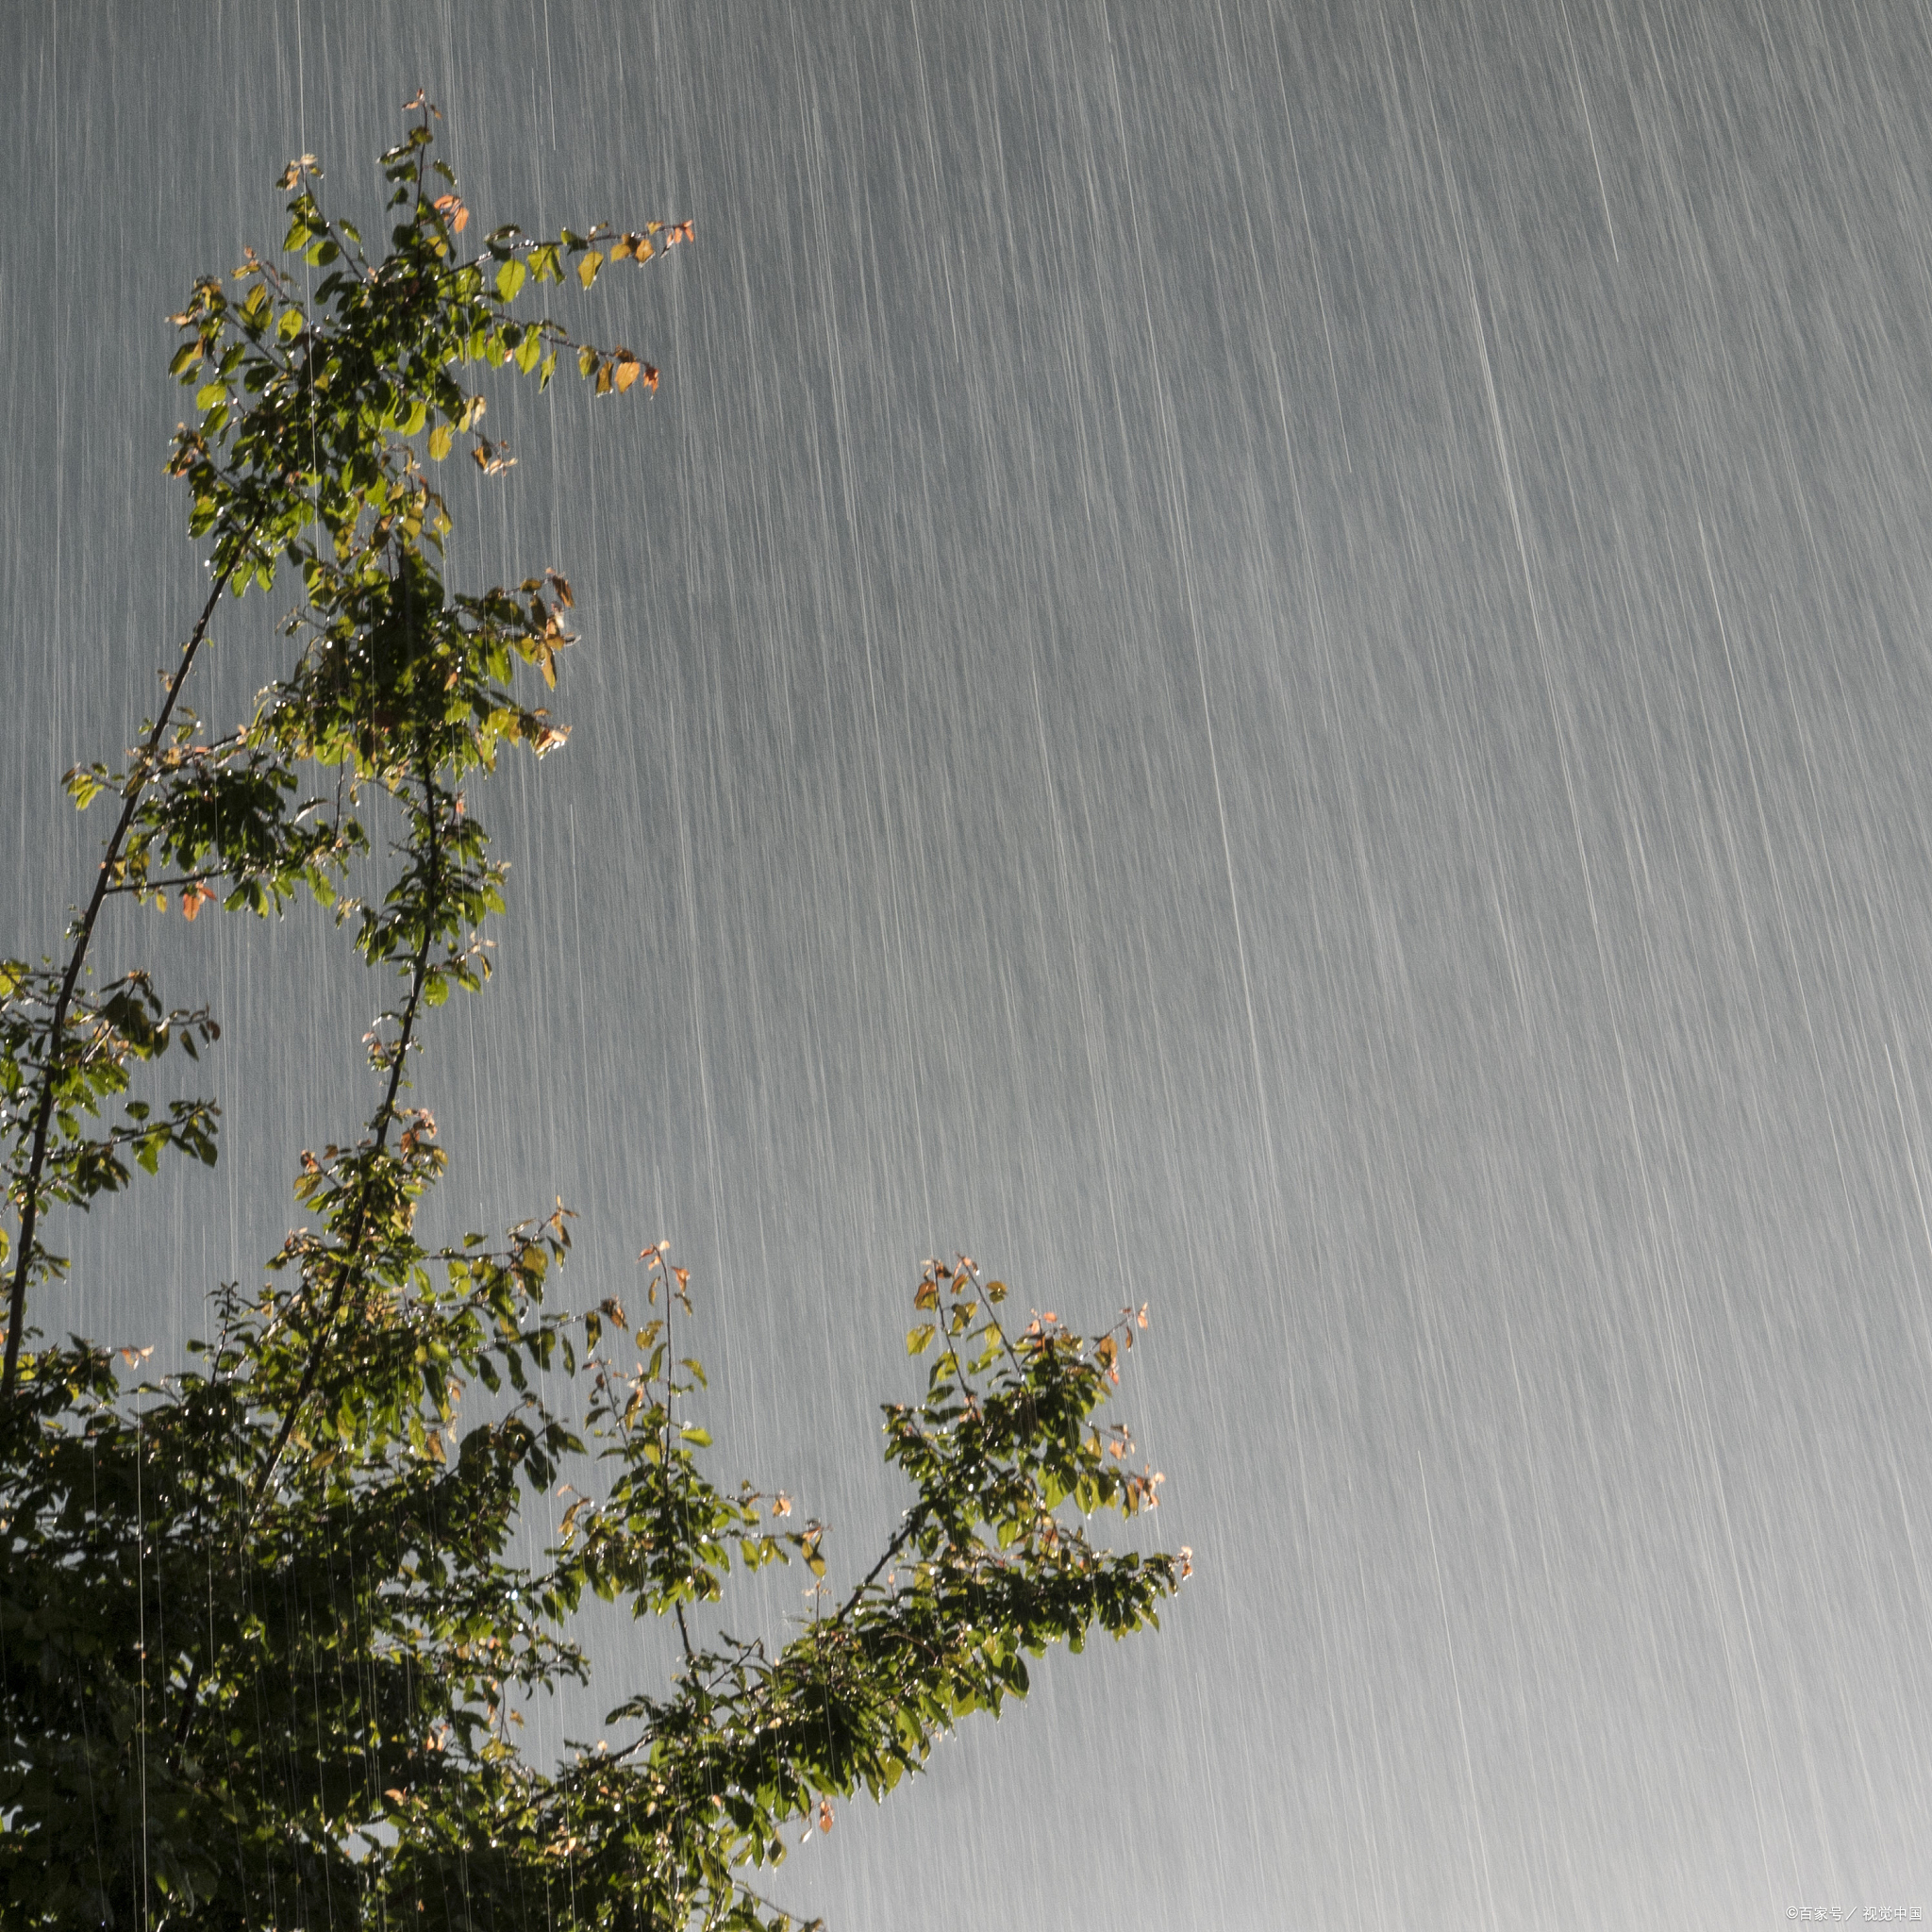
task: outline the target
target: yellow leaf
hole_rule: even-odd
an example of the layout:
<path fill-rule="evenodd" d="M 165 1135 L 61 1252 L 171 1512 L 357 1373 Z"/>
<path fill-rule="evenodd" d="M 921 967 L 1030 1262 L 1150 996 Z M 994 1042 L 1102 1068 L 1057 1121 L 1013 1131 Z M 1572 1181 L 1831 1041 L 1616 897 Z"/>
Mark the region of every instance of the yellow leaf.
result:
<path fill-rule="evenodd" d="M 592 285 L 603 263 L 603 255 L 598 250 L 591 250 L 582 257 L 576 265 L 576 273 L 581 285 L 587 290 Z"/>
<path fill-rule="evenodd" d="M 433 460 L 441 461 L 446 458 L 454 445 L 454 426 L 446 422 L 438 425 L 431 432 L 428 443 L 428 453 Z"/>

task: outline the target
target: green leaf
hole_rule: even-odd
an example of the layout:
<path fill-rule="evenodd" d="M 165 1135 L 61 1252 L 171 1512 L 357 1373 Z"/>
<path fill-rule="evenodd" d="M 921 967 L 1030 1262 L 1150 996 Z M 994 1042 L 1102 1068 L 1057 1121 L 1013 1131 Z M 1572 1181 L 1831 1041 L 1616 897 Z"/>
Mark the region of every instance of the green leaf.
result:
<path fill-rule="evenodd" d="M 454 443 L 455 432 L 453 425 L 447 422 L 438 424 L 432 430 L 428 441 L 428 453 L 432 459 L 440 462 L 445 459 L 450 453 Z"/>
<path fill-rule="evenodd" d="M 695 1425 L 688 1425 L 680 1428 L 679 1432 L 681 1440 L 706 1447 L 711 1446 L 712 1439 L 703 1427 Z"/>
<path fill-rule="evenodd" d="M 512 301 L 524 286 L 528 273 L 525 263 L 520 258 L 512 257 L 500 264 L 496 277 L 496 286 L 499 296 L 504 302 Z"/>
<path fill-rule="evenodd" d="M 906 1348 L 908 1356 L 916 1356 L 924 1352 L 933 1340 L 936 1333 L 935 1324 L 924 1324 L 909 1329 L 906 1337 Z"/>

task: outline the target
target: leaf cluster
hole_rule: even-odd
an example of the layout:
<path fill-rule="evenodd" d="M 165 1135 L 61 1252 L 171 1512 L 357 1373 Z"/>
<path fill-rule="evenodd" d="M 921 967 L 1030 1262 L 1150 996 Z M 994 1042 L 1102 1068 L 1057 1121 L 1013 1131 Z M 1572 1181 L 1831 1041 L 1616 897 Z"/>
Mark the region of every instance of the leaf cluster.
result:
<path fill-rule="evenodd" d="M 51 1142 L 37 1179 L 42 1200 L 84 1208 L 101 1194 L 121 1191 L 130 1180 L 129 1160 L 150 1174 L 170 1148 L 213 1165 L 220 1108 L 209 1099 L 177 1098 L 158 1106 L 130 1092 L 134 1071 L 177 1045 L 191 1060 L 221 1032 L 208 1009 L 166 1008 L 148 974 L 137 969 L 96 990 L 82 988 L 62 1004 L 60 973 L 15 959 L 0 959 L 0 1149 L 10 1207 L 20 1208 L 36 1121 L 44 1107 L 52 1125 Z M 17 1261 L 31 1283 L 54 1279 L 65 1273 L 67 1260 L 37 1241 Z M 8 1230 L 0 1224 L 0 1264 L 12 1257 Z"/>

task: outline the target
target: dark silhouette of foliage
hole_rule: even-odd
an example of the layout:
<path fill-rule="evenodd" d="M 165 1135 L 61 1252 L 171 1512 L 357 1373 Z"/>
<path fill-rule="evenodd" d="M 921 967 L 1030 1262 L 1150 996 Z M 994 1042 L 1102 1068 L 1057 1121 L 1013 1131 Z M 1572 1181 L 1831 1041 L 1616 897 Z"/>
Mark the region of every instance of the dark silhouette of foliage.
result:
<path fill-rule="evenodd" d="M 466 210 L 420 95 L 407 138 L 382 158 L 393 228 L 381 257 L 322 207 L 313 158 L 290 165 L 287 250 L 325 273 L 312 293 L 266 258 L 194 285 L 173 365 L 199 412 L 173 446 L 213 583 L 153 719 L 124 766 L 71 772 L 72 795 L 118 806 L 104 860 L 58 964 L 0 963 L 0 1134 L 8 1188 L 8 1330 L 0 1410 L 0 1924 L 27 1926 L 770 1927 L 791 1923 L 753 1887 L 794 1826 L 831 1828 L 834 1799 L 890 1790 L 960 1718 L 1026 1691 L 1028 1656 L 1147 1624 L 1188 1571 L 1187 1555 L 1101 1553 L 1081 1519 L 1153 1507 L 1158 1475 L 1131 1469 L 1126 1433 L 1096 1423 L 1145 1310 L 1088 1341 L 1047 1315 L 1010 1334 L 998 1313 L 1007 1292 L 966 1257 L 924 1266 L 908 1353 L 938 1349 L 921 1399 L 885 1408 L 886 1449 L 914 1497 L 871 1571 L 777 1644 L 693 1636 L 691 1612 L 720 1600 L 731 1572 L 796 1560 L 823 1584 L 826 1535 L 782 1496 L 713 1485 L 691 1408 L 704 1371 L 673 1344 L 692 1306 L 667 1242 L 644 1250 L 641 1286 L 575 1315 L 549 1304 L 571 1242 L 567 1211 L 437 1249 L 418 1238 L 418 1208 L 445 1163 L 430 1113 L 408 1103 L 407 1071 L 427 1011 L 488 977 L 480 930 L 505 888 L 468 795 L 509 745 L 547 753 L 565 729 L 516 693 L 520 671 L 555 685 L 572 591 L 554 570 L 473 594 L 441 575 L 449 510 L 428 476 L 461 438 L 487 475 L 510 465 L 463 379 L 478 363 L 547 380 L 562 356 L 603 395 L 657 388 L 657 369 L 516 310 L 525 288 L 651 261 L 693 235 L 689 222 L 535 238 L 501 227 L 465 256 Z M 380 1098 L 357 1140 L 302 1155 L 294 1190 L 305 1216 L 256 1286 L 211 1296 L 212 1335 L 175 1372 L 80 1338 L 37 1347 L 26 1311 L 66 1266 L 44 1243 L 48 1213 L 123 1187 L 172 1148 L 212 1163 L 220 1114 L 210 1100 L 139 1098 L 141 1065 L 218 1037 L 207 1012 L 170 1008 L 144 972 L 93 989 L 87 962 L 108 900 L 272 911 L 311 891 L 397 991 L 365 1044 Z M 520 1753 L 512 1699 L 588 1675 L 572 1620 L 588 1592 L 676 1621 L 683 1659 L 661 1695 L 636 1694 L 609 1714 L 613 1738 L 544 1770 Z M 181 699 L 221 599 L 299 577 L 295 665 L 228 736 L 208 736 Z M 539 1569 L 508 1559 L 522 1492 L 550 1491 L 567 1470 L 580 1488 Z M 396 828 L 382 898 L 346 895 L 372 796 Z M 538 1391 L 581 1391 L 567 1415 Z"/>

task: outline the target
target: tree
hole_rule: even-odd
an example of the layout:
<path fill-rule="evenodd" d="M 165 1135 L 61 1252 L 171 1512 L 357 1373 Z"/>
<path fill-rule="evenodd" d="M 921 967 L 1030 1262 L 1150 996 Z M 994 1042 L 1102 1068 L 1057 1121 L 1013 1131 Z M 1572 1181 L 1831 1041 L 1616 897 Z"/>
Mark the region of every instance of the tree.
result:
<path fill-rule="evenodd" d="M 1080 1518 L 1154 1507 L 1158 1475 L 1130 1467 L 1127 1433 L 1096 1420 L 1146 1310 L 1088 1341 L 1047 1314 L 1012 1333 L 999 1314 L 1007 1291 L 965 1257 L 924 1264 L 908 1352 L 937 1351 L 921 1398 L 885 1407 L 885 1450 L 914 1496 L 872 1568 L 781 1641 L 738 1641 L 701 1628 L 732 1571 L 797 1560 L 824 1584 L 826 1533 L 779 1495 L 717 1487 L 702 1468 L 688 1274 L 661 1241 L 644 1249 L 640 1288 L 572 1315 L 545 1301 L 571 1244 L 567 1211 L 432 1247 L 417 1218 L 445 1162 L 431 1114 L 409 1102 L 408 1067 L 429 1010 L 489 976 L 480 927 L 504 907 L 504 875 L 468 798 L 508 746 L 548 753 L 566 732 L 514 687 L 532 669 L 553 689 L 573 594 L 556 571 L 473 593 L 441 575 L 449 508 L 428 478 L 461 438 L 486 475 L 510 466 L 463 378 L 479 364 L 548 380 L 562 356 L 604 396 L 657 389 L 657 369 L 517 311 L 525 289 L 656 259 L 693 236 L 690 222 L 533 237 L 507 225 L 463 255 L 468 215 L 420 94 L 406 139 L 381 158 L 393 229 L 380 258 L 322 204 L 314 158 L 290 164 L 287 250 L 325 275 L 314 290 L 251 251 L 233 277 L 195 283 L 172 367 L 196 402 L 172 450 L 213 580 L 154 717 L 122 768 L 76 767 L 68 790 L 118 809 L 92 891 L 57 963 L 0 962 L 0 1129 L 11 1216 L 0 1440 L 0 1920 L 10 1925 L 775 1926 L 791 1923 L 753 1888 L 795 1824 L 830 1829 L 833 1799 L 890 1790 L 959 1718 L 1027 1690 L 1026 1657 L 1153 1623 L 1189 1559 L 1092 1548 Z M 209 1099 L 142 1097 L 151 1064 L 217 1039 L 208 1012 L 169 1008 L 146 972 L 93 986 L 89 954 L 109 900 L 276 913 L 306 889 L 398 991 L 365 1043 L 379 1097 L 358 1139 L 302 1155 L 294 1189 L 306 1215 L 254 1288 L 214 1291 L 211 1337 L 174 1372 L 81 1337 L 40 1345 L 27 1307 L 66 1268 L 46 1244 L 48 1212 L 121 1189 L 172 1150 L 213 1163 L 220 1112 Z M 587 1674 L 571 1619 L 589 1592 L 676 1622 L 682 1658 L 663 1694 L 634 1694 L 608 1716 L 613 1736 L 544 1771 L 518 1750 L 513 1700 Z M 182 699 L 220 603 L 296 575 L 295 664 L 227 736 L 208 735 Z M 539 1570 L 508 1560 L 521 1499 L 568 1472 L 581 1487 Z M 394 828 L 382 896 L 349 896 L 373 855 L 364 800 Z M 534 1372 L 562 1370 L 583 1396 L 575 1415 L 549 1407 Z"/>

